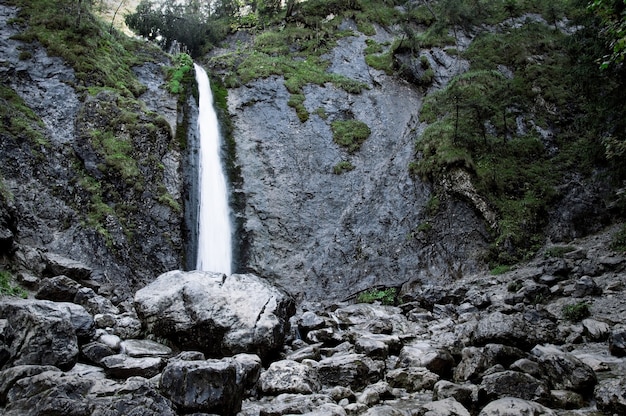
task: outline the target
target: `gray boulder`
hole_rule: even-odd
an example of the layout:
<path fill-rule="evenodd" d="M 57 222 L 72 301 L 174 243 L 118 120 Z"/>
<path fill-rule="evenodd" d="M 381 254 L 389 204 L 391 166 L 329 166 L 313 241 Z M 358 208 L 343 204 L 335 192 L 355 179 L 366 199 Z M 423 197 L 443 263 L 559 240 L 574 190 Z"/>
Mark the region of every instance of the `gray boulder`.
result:
<path fill-rule="evenodd" d="M 362 354 L 337 354 L 319 361 L 317 368 L 322 386 L 336 386 L 336 385 L 353 388 L 354 390 L 358 390 L 381 378 L 382 374 L 383 362 L 377 362 Z"/>
<path fill-rule="evenodd" d="M 422 406 L 424 416 L 470 416 L 470 412 L 461 404 L 452 398 L 447 398 L 445 399 L 439 400 L 428 403 Z"/>
<path fill-rule="evenodd" d="M 438 382 L 440 377 L 436 374 L 424 367 L 409 367 L 405 368 L 400 368 L 389 371 L 386 375 L 386 378 L 388 382 L 392 387 L 405 389 L 409 392 L 417 392 L 423 390 L 430 390 Z"/>
<path fill-rule="evenodd" d="M 145 339 L 130 339 L 121 341 L 120 345 L 121 353 L 126 354 L 132 357 L 168 357 L 172 355 L 172 350 L 167 346 L 157 342 Z"/>
<path fill-rule="evenodd" d="M 506 397 L 494 401 L 486 405 L 479 414 L 479 416 L 518 416 L 522 415 L 527 416 L 557 416 L 556 412 L 540 404 L 535 402 L 512 397 Z"/>
<path fill-rule="evenodd" d="M 310 394 L 319 392 L 321 387 L 318 374 L 316 370 L 307 365 L 290 360 L 280 360 L 272 363 L 269 368 L 260 375 L 259 383 L 260 389 L 264 394 L 275 395 L 283 393 L 291 393 Z"/>
<path fill-rule="evenodd" d="M 39 288 L 35 296 L 38 299 L 42 299 L 60 302 L 72 302 L 81 286 L 78 282 L 64 275 L 60 275 L 49 278 L 45 278 L 41 280 Z"/>
<path fill-rule="evenodd" d="M 164 365 L 164 359 L 160 357 L 133 357 L 123 354 L 116 354 L 107 356 L 101 359 L 100 363 L 104 368 L 107 374 L 114 378 L 122 379 L 137 376 L 148 378 L 155 376 L 160 372 Z"/>
<path fill-rule="evenodd" d="M 18 371 L 13 373 L 13 381 L 7 395 L 7 405 L 3 414 L 9 416 L 31 416 L 47 415 L 82 416 L 175 416 L 171 402 L 160 395 L 148 380 L 138 377 L 132 378 L 121 383 L 105 379 L 100 372 L 86 369 L 80 371 L 62 372 L 57 369 L 46 370 L 42 367 L 30 369 L 17 367 Z"/>
<path fill-rule="evenodd" d="M 306 395 L 298 394 L 286 394 L 281 394 L 272 399 L 267 405 L 260 409 L 259 415 L 264 416 L 271 416 L 295 414 L 304 414 L 315 411 L 324 405 L 335 404 L 329 396 L 322 394 L 310 394 Z"/>
<path fill-rule="evenodd" d="M 472 406 L 472 399 L 473 389 L 466 385 L 457 384 L 446 380 L 440 380 L 433 386 L 433 400 L 441 400 L 449 398 L 452 398 L 466 407 Z"/>
<path fill-rule="evenodd" d="M 450 375 L 456 363 L 449 351 L 441 348 L 437 348 L 428 342 L 425 341 L 421 342 L 416 342 L 405 346 L 401 349 L 396 367 L 424 367 L 433 372 L 443 377 Z"/>
<path fill-rule="evenodd" d="M 549 395 L 549 389 L 547 385 L 541 381 L 527 374 L 509 370 L 486 375 L 483 379 L 479 387 L 478 394 L 478 400 L 482 403 L 487 403 L 494 400 L 506 397 L 517 397 L 525 400 L 542 401 L 547 402 Z"/>
<path fill-rule="evenodd" d="M 508 315 L 498 312 L 491 313 L 483 317 L 478 323 L 472 335 L 473 344 L 478 346 L 493 343 L 509 345 L 514 345 L 523 349 L 529 349 L 538 344 L 543 343 L 556 343 L 559 339 L 559 333 L 555 323 L 531 310 L 521 313 L 515 313 Z"/>
<path fill-rule="evenodd" d="M 45 371 L 60 371 L 59 369 L 53 366 L 27 365 L 20 365 L 0 371 L 0 406 L 4 406 L 6 403 L 8 391 L 12 388 L 17 381 L 23 378 L 27 378 Z"/>
<path fill-rule="evenodd" d="M 571 390 L 586 395 L 591 395 L 597 382 L 597 378 L 595 373 L 591 367 L 583 362 L 572 354 L 564 352 L 556 346 L 537 346 L 532 350 L 532 354 L 536 356 L 540 364 L 552 389 Z"/>
<path fill-rule="evenodd" d="M 603 412 L 610 414 L 614 414 L 621 415 L 626 414 L 626 378 L 622 376 L 621 377 L 613 378 L 600 381 L 595 389 L 594 396 L 597 408 Z"/>
<path fill-rule="evenodd" d="M 626 330 L 620 329 L 622 330 L 615 330 L 611 332 L 608 340 L 609 346 L 609 350 L 612 355 L 618 357 L 622 357 L 626 356 Z"/>
<path fill-rule="evenodd" d="M 223 356 L 244 352 L 255 353 L 262 357 L 266 357 L 282 348 L 285 337 L 289 332 L 289 318 L 294 312 L 294 302 L 280 290 L 272 286 L 266 281 L 254 275 L 235 275 L 227 276 L 217 273 L 195 271 L 191 272 L 173 271 L 159 276 L 156 280 L 136 293 L 135 304 L 138 315 L 143 322 L 148 332 L 157 336 L 167 338 L 181 348 L 201 351 L 210 356 Z"/>
<path fill-rule="evenodd" d="M 54 253 L 44 253 L 44 259 L 46 266 L 44 272 L 45 273 L 51 276 L 64 275 L 76 281 L 85 280 L 89 279 L 92 273 L 92 269 L 84 264 L 78 261 L 70 259 Z"/>
<path fill-rule="evenodd" d="M 7 324 L 4 329 L 0 343 L 0 350 L 4 351 L 1 365 L 5 368 L 11 366 L 28 364 L 37 365 L 52 365 L 64 370 L 70 369 L 76 362 L 79 351 L 79 339 L 88 339 L 93 332 L 93 319 L 81 306 L 69 303 L 59 303 L 43 300 L 23 299 L 25 300 L 11 300 L 0 303 L 0 316 L 6 317 Z"/>
<path fill-rule="evenodd" d="M 236 414 L 241 408 L 243 396 L 243 385 L 237 383 L 237 366 L 231 359 L 220 360 L 212 359 L 209 360 L 197 360 L 193 361 L 177 360 L 170 361 L 163 371 L 161 376 L 159 385 L 161 392 L 181 409 L 186 412 L 202 412 L 209 413 L 214 412 L 227 415 Z"/>

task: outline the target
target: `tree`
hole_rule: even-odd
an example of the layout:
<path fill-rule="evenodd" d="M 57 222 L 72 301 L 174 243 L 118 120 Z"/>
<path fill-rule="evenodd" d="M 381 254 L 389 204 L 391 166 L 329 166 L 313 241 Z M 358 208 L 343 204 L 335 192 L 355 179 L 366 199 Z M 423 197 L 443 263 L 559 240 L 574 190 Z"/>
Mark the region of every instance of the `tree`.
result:
<path fill-rule="evenodd" d="M 621 65 L 626 57 L 626 0 L 593 0 L 589 7 L 600 19 L 602 27 L 600 34 L 606 39 L 608 46 L 610 52 L 605 57 L 600 67 L 606 68 L 613 64 Z"/>
<path fill-rule="evenodd" d="M 225 31 L 218 20 L 219 14 L 223 12 L 235 2 L 231 0 L 224 0 L 208 3 L 197 0 L 189 0 L 185 2 L 169 1 L 162 3 L 149 0 L 142 0 L 138 6 L 135 13 L 130 14 L 125 17 L 126 24 L 136 33 L 152 41 L 156 42 L 167 51 L 175 41 L 185 46 L 190 55 L 198 57 L 208 45 L 218 43 L 225 36 Z"/>

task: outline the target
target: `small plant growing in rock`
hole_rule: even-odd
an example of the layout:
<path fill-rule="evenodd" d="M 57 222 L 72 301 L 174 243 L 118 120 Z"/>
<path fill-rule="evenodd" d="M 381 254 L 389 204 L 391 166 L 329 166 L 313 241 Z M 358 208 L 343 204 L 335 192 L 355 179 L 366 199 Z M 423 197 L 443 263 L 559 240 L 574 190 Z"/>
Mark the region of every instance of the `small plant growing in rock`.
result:
<path fill-rule="evenodd" d="M 523 283 L 520 281 L 518 280 L 510 282 L 507 286 L 507 291 L 511 293 L 515 293 L 519 291 L 523 286 Z M 493 275 L 493 270 L 492 273 Z"/>
<path fill-rule="evenodd" d="M 341 161 L 334 166 L 333 169 L 333 173 L 338 175 L 344 172 L 350 171 L 354 169 L 355 168 L 350 161 L 344 161 Z"/>
<path fill-rule="evenodd" d="M 396 288 L 387 288 L 385 289 L 371 289 L 361 293 L 358 295 L 357 300 L 358 303 L 373 303 L 377 301 L 384 305 L 395 305 Z"/>
<path fill-rule="evenodd" d="M 26 291 L 22 288 L 18 286 L 12 284 L 12 278 L 11 274 L 7 271 L 0 271 L 0 295 L 5 295 L 19 297 L 24 298 L 28 297 Z"/>
<path fill-rule="evenodd" d="M 589 308 L 589 304 L 585 302 L 578 302 L 573 304 L 565 305 L 562 310 L 562 314 L 563 318 L 569 321 L 574 322 L 579 322 L 591 315 Z"/>
<path fill-rule="evenodd" d="M 333 138 L 336 143 L 344 147 L 346 147 L 349 153 L 353 153 L 359 149 L 364 141 L 370 136 L 371 131 L 367 124 L 357 120 L 347 120 L 345 121 L 335 121 L 331 123 L 331 127 L 333 134 Z"/>
<path fill-rule="evenodd" d="M 508 272 L 511 270 L 511 266 L 507 265 L 495 265 L 497 266 L 493 267 L 490 271 L 492 275 L 500 275 Z"/>

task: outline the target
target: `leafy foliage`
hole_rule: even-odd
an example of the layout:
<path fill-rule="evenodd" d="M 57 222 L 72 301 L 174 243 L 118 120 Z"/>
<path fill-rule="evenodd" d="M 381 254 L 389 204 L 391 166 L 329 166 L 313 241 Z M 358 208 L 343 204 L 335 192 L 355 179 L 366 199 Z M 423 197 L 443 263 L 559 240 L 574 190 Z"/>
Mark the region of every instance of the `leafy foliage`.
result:
<path fill-rule="evenodd" d="M 343 160 L 336 164 L 333 168 L 333 173 L 338 175 L 343 173 L 349 171 L 353 170 L 355 168 L 353 164 L 349 161 Z"/>
<path fill-rule="evenodd" d="M 590 308 L 589 310 L 590 305 L 586 302 L 583 301 L 563 306 L 562 310 L 562 314 L 563 318 L 569 321 L 574 322 L 579 322 L 591 315 Z"/>
<path fill-rule="evenodd" d="M 175 59 L 176 66 L 171 69 L 168 75 L 168 90 L 173 94 L 182 94 L 185 90 L 184 85 L 189 84 L 194 79 L 193 62 L 192 58 L 188 54 L 182 53 L 176 56 Z"/>
<path fill-rule="evenodd" d="M 371 133 L 371 131 L 367 124 L 357 120 L 346 120 L 344 121 L 338 120 L 331 123 L 331 127 L 333 134 L 333 140 L 338 144 L 346 148 L 350 154 L 359 149 L 364 141 L 368 138 Z"/>
<path fill-rule="evenodd" d="M 27 297 L 27 293 L 24 289 L 19 286 L 12 283 L 12 276 L 10 272 L 3 270 L 0 273 L 0 295 L 4 295 L 25 298 Z"/>
<path fill-rule="evenodd" d="M 175 41 L 184 46 L 191 56 L 196 57 L 223 39 L 228 32 L 228 18 L 233 11 L 223 1 L 220 8 L 211 9 L 211 2 L 205 3 L 203 8 L 201 3 L 194 1 L 182 1 L 184 2 L 142 0 L 135 12 L 124 17 L 126 24 L 136 33 L 152 41 L 157 42 L 164 50 L 169 50 Z"/>
<path fill-rule="evenodd" d="M 394 305 L 395 303 L 396 292 L 397 292 L 396 288 L 386 288 L 384 289 L 374 289 L 368 290 L 364 292 L 359 293 L 356 301 L 359 303 L 370 303 L 379 302 L 384 305 Z"/>
<path fill-rule="evenodd" d="M 132 71 L 132 66 L 150 59 L 141 43 L 126 37 L 118 37 L 115 32 L 111 33 L 106 25 L 95 18 L 86 8 L 89 2 L 78 2 L 71 0 L 11 0 L 14 4 L 20 7 L 19 17 L 26 25 L 26 30 L 15 37 L 26 42 L 38 41 L 46 48 L 49 54 L 61 57 L 74 68 L 79 88 L 98 87 L 106 87 L 117 90 L 129 97 L 137 97 L 145 91 L 145 86 L 139 83 Z"/>

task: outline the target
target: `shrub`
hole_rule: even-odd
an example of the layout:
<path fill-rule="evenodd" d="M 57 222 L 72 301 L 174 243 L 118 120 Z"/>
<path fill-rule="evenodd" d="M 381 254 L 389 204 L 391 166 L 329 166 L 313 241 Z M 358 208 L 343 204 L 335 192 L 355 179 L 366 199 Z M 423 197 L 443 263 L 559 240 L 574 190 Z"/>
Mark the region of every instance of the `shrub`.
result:
<path fill-rule="evenodd" d="M 591 315 L 589 308 L 589 304 L 585 302 L 580 302 L 566 305 L 562 308 L 562 314 L 563 318 L 569 321 L 574 322 L 579 322 Z"/>
<path fill-rule="evenodd" d="M 616 251 L 622 251 L 626 252 L 626 223 L 613 235 L 611 243 L 610 248 Z"/>
<path fill-rule="evenodd" d="M 331 127 L 333 134 L 333 140 L 340 145 L 347 148 L 348 152 L 352 153 L 360 149 L 363 142 L 368 138 L 371 133 L 371 131 L 367 124 L 357 120 L 347 120 L 345 121 L 335 121 L 331 123 Z"/>
<path fill-rule="evenodd" d="M 12 275 L 7 271 L 0 271 L 0 295 L 5 295 L 18 297 L 25 298 L 27 297 L 27 292 L 22 288 L 18 286 L 12 284 Z"/>
<path fill-rule="evenodd" d="M 394 305 L 395 303 L 396 292 L 397 292 L 396 288 L 388 288 L 384 289 L 371 289 L 361 293 L 358 295 L 357 300 L 358 303 L 373 303 L 377 301 L 385 305 Z"/>
<path fill-rule="evenodd" d="M 344 160 L 336 164 L 333 168 L 333 173 L 338 175 L 344 172 L 353 170 L 355 168 L 352 164 L 351 162 L 347 161 Z"/>

